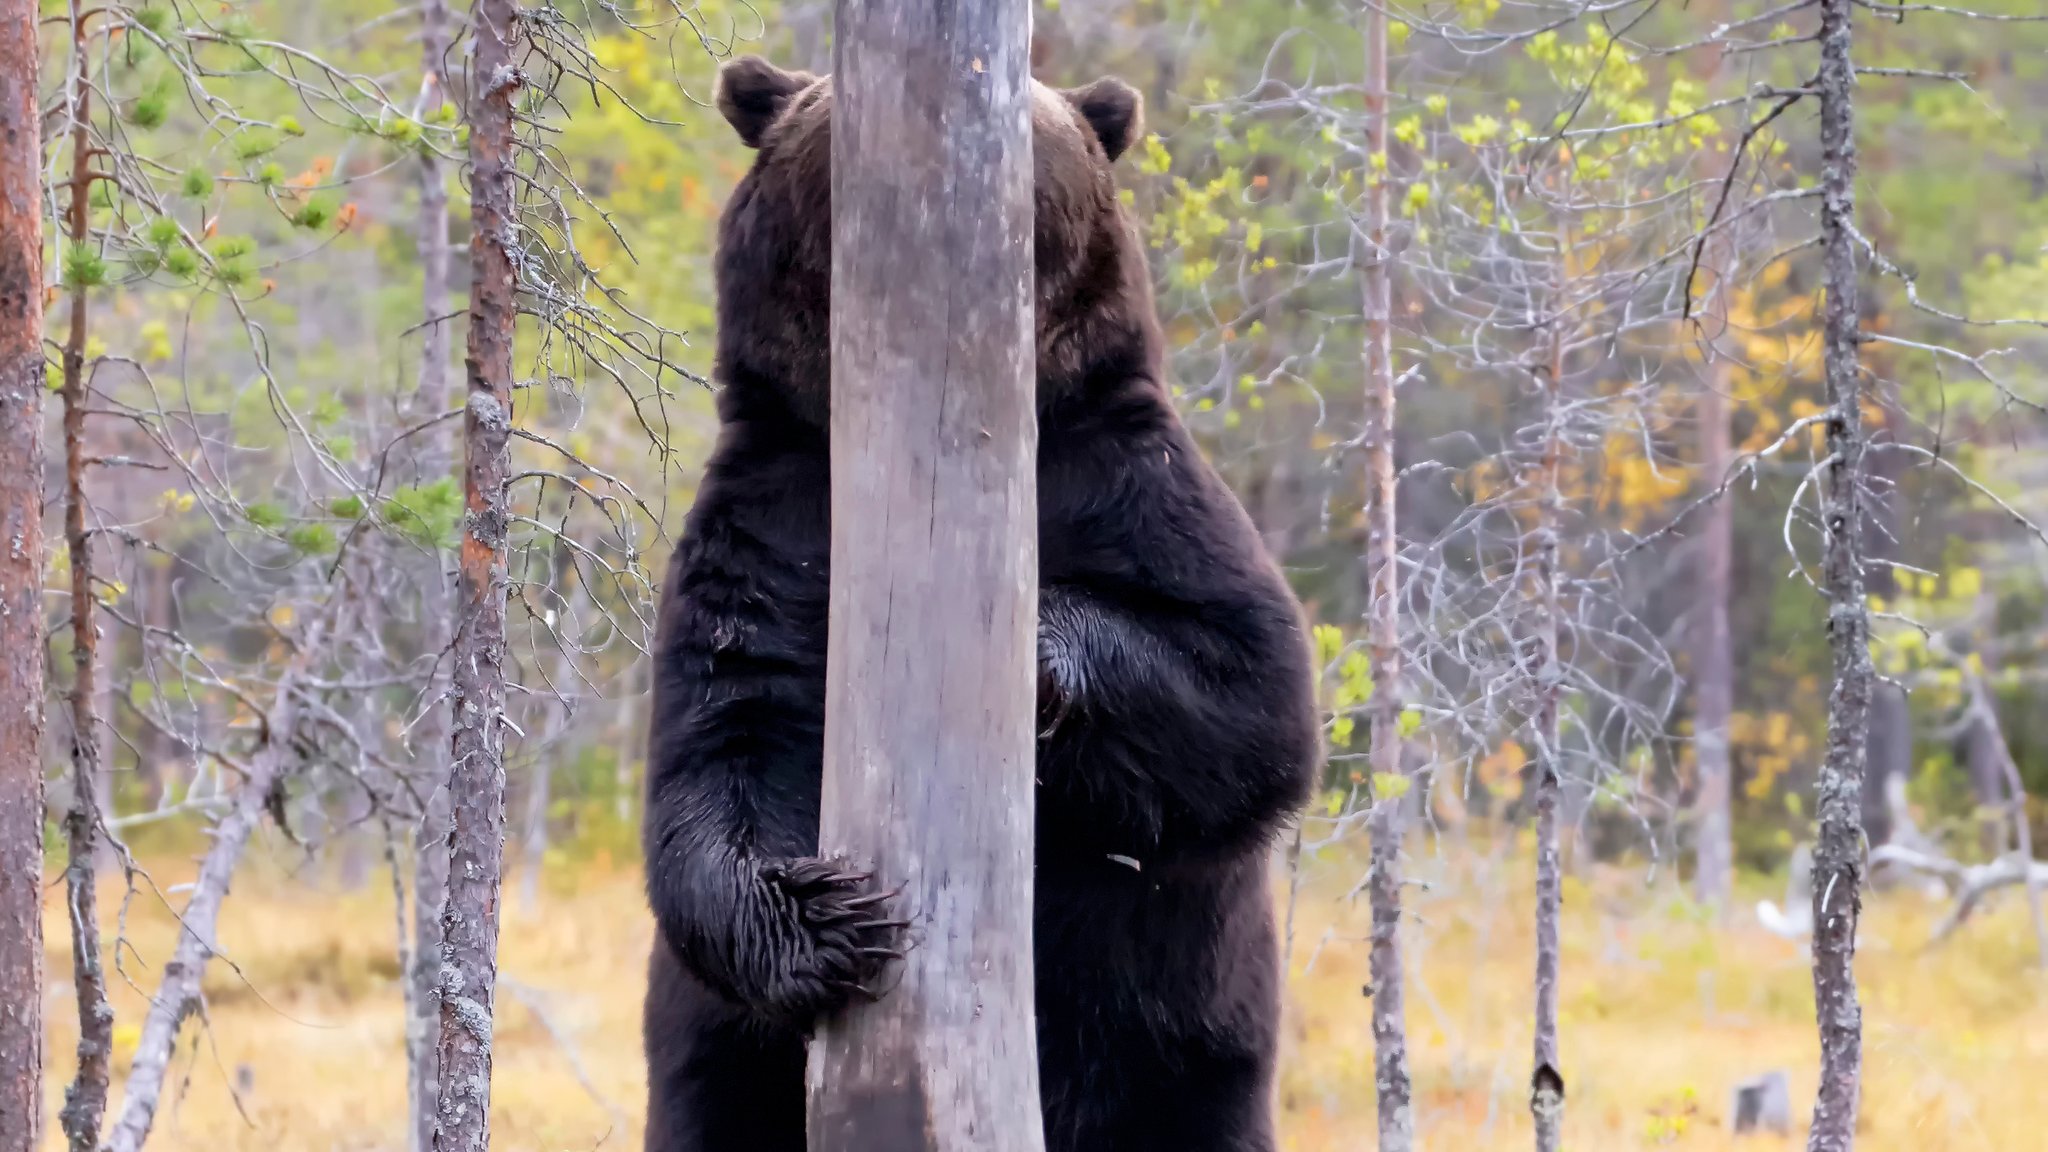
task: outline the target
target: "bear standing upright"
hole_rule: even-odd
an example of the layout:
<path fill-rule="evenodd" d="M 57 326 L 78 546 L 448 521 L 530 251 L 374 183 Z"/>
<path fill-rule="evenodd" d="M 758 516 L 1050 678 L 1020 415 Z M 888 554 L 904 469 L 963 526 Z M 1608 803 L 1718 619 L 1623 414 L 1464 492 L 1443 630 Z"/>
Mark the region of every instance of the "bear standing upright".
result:
<path fill-rule="evenodd" d="M 1162 347 L 1143 254 L 1119 204 L 1109 166 L 1140 133 L 1139 97 L 1126 84 L 1109 79 L 1062 93 L 1034 83 L 1040 608 L 1034 957 L 1042 1103 L 1048 1152 L 1268 1152 L 1281 976 L 1267 866 L 1270 841 L 1306 797 L 1320 749 L 1309 651 L 1299 608 L 1241 508 L 1175 417 L 1162 378 Z M 818 857 L 829 546 L 830 82 L 745 57 L 721 70 L 718 106 L 757 158 L 724 210 L 717 256 L 719 436 L 668 574 L 658 625 L 645 844 L 649 898 L 658 924 L 644 1022 L 649 1071 L 648 1152 L 800 1152 L 804 1147 L 804 1042 L 815 1020 L 876 987 L 903 928 L 874 879 Z"/>

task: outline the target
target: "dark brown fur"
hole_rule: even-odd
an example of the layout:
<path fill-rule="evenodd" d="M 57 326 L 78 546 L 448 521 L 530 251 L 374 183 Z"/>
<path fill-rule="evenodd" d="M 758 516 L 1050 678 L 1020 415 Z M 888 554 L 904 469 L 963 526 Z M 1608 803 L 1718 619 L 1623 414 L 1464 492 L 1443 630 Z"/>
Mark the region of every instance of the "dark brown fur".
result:
<path fill-rule="evenodd" d="M 1318 750 L 1310 667 L 1299 609 L 1240 508 L 1177 421 L 1162 384 L 1162 349 L 1143 254 L 1117 200 L 1110 165 L 1140 130 L 1136 93 L 1109 79 L 1065 94 L 1040 90 L 1034 112 L 1037 195 L 1041 709 L 1034 944 L 1039 1049 L 1048 1152 L 1272 1152 L 1270 1096 L 1279 1006 L 1278 960 L 1266 863 L 1271 838 L 1305 796 Z M 829 554 L 829 475 L 830 83 L 748 60 L 726 66 L 719 106 L 759 157 L 726 208 L 718 256 L 720 435 L 669 574 L 659 628 L 646 841 L 650 900 L 661 928 L 648 991 L 649 1152 L 798 1152 L 802 1147 L 802 1043 L 809 1025 L 877 976 L 871 950 L 896 939 L 868 881 L 816 858 Z"/>

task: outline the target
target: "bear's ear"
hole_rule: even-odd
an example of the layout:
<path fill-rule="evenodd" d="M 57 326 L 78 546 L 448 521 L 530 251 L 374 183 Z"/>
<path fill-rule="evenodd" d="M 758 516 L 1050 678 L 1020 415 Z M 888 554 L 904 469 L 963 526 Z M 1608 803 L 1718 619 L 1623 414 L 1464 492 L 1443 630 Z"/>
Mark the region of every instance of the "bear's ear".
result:
<path fill-rule="evenodd" d="M 722 66 L 718 75 L 716 101 L 721 112 L 749 148 L 759 148 L 767 131 L 794 96 L 816 81 L 814 76 L 804 72 L 785 72 L 756 55 L 734 58 Z"/>
<path fill-rule="evenodd" d="M 1102 78 L 1084 87 L 1066 90 L 1063 94 L 1092 127 L 1101 143 L 1109 161 L 1116 161 L 1142 132 L 1142 97 L 1131 86 L 1116 78 Z"/>

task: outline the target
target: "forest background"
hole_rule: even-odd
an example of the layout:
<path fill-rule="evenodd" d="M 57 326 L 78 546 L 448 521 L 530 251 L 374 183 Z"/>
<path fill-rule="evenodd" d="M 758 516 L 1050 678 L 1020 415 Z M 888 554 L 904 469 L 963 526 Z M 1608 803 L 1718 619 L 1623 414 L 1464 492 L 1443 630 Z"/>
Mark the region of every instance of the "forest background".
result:
<path fill-rule="evenodd" d="M 1810 506 L 1824 410 L 1820 269 L 1806 257 L 1820 157 L 1811 107 L 1771 110 L 1812 71 L 1813 7 L 1732 1 L 1544 5 L 1465 0 L 1391 11 L 1385 150 L 1372 149 L 1359 7 L 1320 0 L 1041 0 L 1035 70 L 1053 84 L 1118 74 L 1145 93 L 1150 133 L 1118 173 L 1151 247 L 1181 412 L 1248 508 L 1317 624 L 1332 756 L 1301 835 L 1276 854 L 1292 977 L 1280 1110 L 1287 1149 L 1357 1148 L 1375 1126 L 1366 825 L 1377 799 L 1406 813 L 1408 1018 L 1416 1127 L 1425 1146 L 1526 1146 L 1534 908 L 1531 783 L 1545 740 L 1560 771 L 1564 860 L 1560 1012 L 1570 1148 L 1729 1147 L 1735 1083 L 1782 1069 L 1799 1128 L 1817 1078 L 1802 877 L 1834 681 Z M 151 1051 L 146 1012 L 216 822 L 258 808 L 194 1017 L 172 1031 L 152 1140 L 160 1148 L 404 1148 L 409 1027 L 419 979 L 412 758 L 441 742 L 442 580 L 463 507 L 442 439 L 467 287 L 459 48 L 422 68 L 421 10 L 343 0 L 135 4 L 74 42 L 74 6 L 46 1 L 45 107 L 60 126 L 86 86 L 88 134 L 48 139 L 52 431 L 54 492 L 79 491 L 92 576 L 74 595 L 72 552 L 53 530 L 47 581 L 51 620 L 95 619 L 90 693 L 77 693 L 78 641 L 53 624 L 48 876 L 63 871 L 76 716 L 98 734 L 88 776 L 117 847 L 98 850 L 115 1086 Z M 1863 928 L 1865 1148 L 2006 1149 L 2038 1142 L 2038 1069 L 2048 1066 L 2048 948 L 2025 888 L 1998 881 L 2048 830 L 2048 569 L 2040 447 L 2048 352 L 2048 25 L 1876 7 L 1857 11 L 1867 421 L 1877 442 L 1913 446 L 1872 455 L 1864 541 L 1876 668 L 1862 814 L 1881 859 Z M 515 439 L 509 857 L 496 1073 L 500 1148 L 634 1147 L 645 1090 L 636 1014 L 651 931 L 636 874 L 651 603 L 711 438 L 712 255 L 718 207 L 751 158 L 708 102 L 718 60 L 739 52 L 829 71 L 829 2 L 564 7 L 533 172 Z M 1367 762 L 1370 299 L 1363 273 L 1382 260 L 1391 281 L 1402 684 L 1398 765 Z M 75 1073 L 70 905 L 54 885 L 46 905 L 51 1110 Z M 287 699 L 305 701 L 290 764 L 245 763 L 234 750 Z M 66 196 L 79 139 L 123 157 L 80 203 Z M 1358 241 L 1373 184 L 1390 194 L 1382 257 Z M 313 670 L 299 659 L 311 619 L 336 640 Z M 1981 0 L 1976 16 L 2036 17 L 2036 0 Z M 1528 628 L 1530 581 L 1548 580 L 1547 625 Z"/>

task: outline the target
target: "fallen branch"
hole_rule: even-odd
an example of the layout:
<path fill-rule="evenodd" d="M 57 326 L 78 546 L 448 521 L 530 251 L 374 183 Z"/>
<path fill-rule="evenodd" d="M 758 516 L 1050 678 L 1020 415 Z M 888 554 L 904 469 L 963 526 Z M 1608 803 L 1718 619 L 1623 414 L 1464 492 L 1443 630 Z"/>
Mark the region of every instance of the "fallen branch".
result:
<path fill-rule="evenodd" d="M 277 682 L 272 706 L 265 718 L 266 737 L 248 764 L 248 774 L 228 811 L 212 829 L 213 843 L 204 857 L 188 901 L 179 917 L 181 933 L 144 1021 L 141 1035 L 126 1082 L 121 1116 L 108 1135 L 105 1152 L 140 1152 L 150 1132 L 182 1023 L 200 1004 L 201 983 L 206 963 L 219 952 L 215 944 L 218 917 L 237 866 L 274 786 L 294 758 L 291 736 L 296 722 L 298 685 L 319 639 L 310 636 L 293 665 Z"/>
<path fill-rule="evenodd" d="M 2048 886 L 2048 861 L 2026 860 L 2017 855 L 2008 855 L 1982 865 L 1964 865 L 1943 857 L 1903 847 L 1887 845 L 1871 853 L 1871 866 L 1891 866 L 1939 878 L 1955 897 L 1955 905 L 1936 927 L 1925 947 L 1931 948 L 1944 942 L 1968 919 L 1987 895 L 2002 888 L 2027 885 L 2037 889 Z"/>

